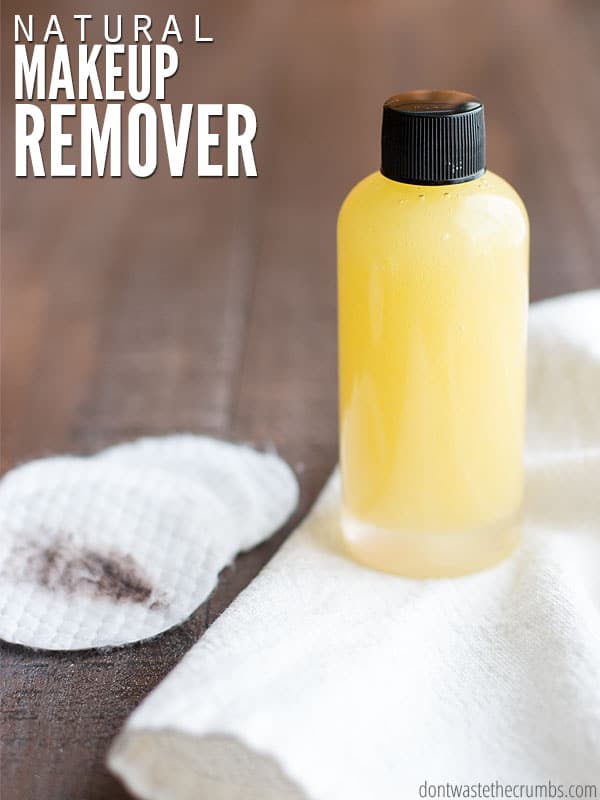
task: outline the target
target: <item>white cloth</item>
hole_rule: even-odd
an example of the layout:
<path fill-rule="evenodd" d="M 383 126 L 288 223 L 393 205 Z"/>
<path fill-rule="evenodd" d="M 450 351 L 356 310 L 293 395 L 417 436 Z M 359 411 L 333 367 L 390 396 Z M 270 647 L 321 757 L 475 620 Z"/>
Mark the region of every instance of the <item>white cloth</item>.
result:
<path fill-rule="evenodd" d="M 109 766 L 137 796 L 151 800 L 289 800 L 394 800 L 424 796 L 423 784 L 488 782 L 577 784 L 600 780 L 600 291 L 537 304 L 531 310 L 526 502 L 523 542 L 511 558 L 492 570 L 457 579 L 416 581 L 373 572 L 346 559 L 336 546 L 340 483 L 334 474 L 310 515 L 276 556 L 130 718 L 109 754 Z"/>
<path fill-rule="evenodd" d="M 10 642 L 45 649 L 76 649 L 119 645 L 151 637 L 185 620 L 213 591 L 219 572 L 240 551 L 250 548 L 276 531 L 297 506 L 298 484 L 290 468 L 275 455 L 205 437 L 182 435 L 143 439 L 113 447 L 91 458 L 55 457 L 33 461 L 8 473 L 0 484 L 0 637 Z"/>

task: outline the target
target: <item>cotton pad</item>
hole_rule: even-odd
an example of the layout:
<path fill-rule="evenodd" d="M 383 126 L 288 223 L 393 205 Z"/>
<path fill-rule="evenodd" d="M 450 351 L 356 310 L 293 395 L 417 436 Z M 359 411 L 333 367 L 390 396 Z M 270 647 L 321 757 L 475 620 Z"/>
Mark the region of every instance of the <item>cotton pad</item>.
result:
<path fill-rule="evenodd" d="M 214 587 L 220 570 L 240 551 L 271 535 L 291 513 L 297 501 L 297 485 L 291 469 L 275 456 L 257 453 L 253 460 L 241 447 L 240 461 L 251 465 L 266 506 L 257 514 L 256 499 L 229 492 L 229 482 L 242 482 L 243 469 L 237 463 L 233 445 L 226 464 L 221 460 L 221 450 L 204 449 L 203 475 L 219 474 L 220 482 L 189 477 L 185 470 L 154 466 L 153 460 L 136 459 L 127 455 L 138 452 L 133 444 L 120 459 L 114 449 L 108 458 L 57 457 L 35 461 L 11 471 L 0 484 L 0 637 L 13 643 L 47 649 L 78 649 L 119 645 L 152 637 L 186 619 L 203 602 Z M 175 463 L 174 448 L 169 451 Z"/>
<path fill-rule="evenodd" d="M 212 489 L 242 523 L 239 532 L 241 550 L 251 547 L 265 538 L 265 527 L 272 532 L 283 523 L 297 503 L 298 488 L 294 474 L 285 462 L 275 454 L 260 452 L 249 446 L 233 444 L 208 437 L 188 434 L 178 434 L 165 437 L 149 437 L 111 447 L 98 454 L 95 459 L 134 466 L 151 466 L 188 479 Z"/>

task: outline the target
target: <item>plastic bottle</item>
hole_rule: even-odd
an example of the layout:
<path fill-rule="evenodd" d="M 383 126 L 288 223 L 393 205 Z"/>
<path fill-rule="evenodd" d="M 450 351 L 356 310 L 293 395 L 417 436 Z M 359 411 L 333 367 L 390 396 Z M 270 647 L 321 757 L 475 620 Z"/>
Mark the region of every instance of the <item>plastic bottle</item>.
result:
<path fill-rule="evenodd" d="M 484 105 L 476 98 L 458 91 L 416 91 L 394 96 L 383 105 L 382 170 L 368 176 L 352 189 L 341 208 L 338 224 L 338 282 L 340 386 L 340 458 L 343 492 L 342 534 L 353 558 L 377 569 L 413 577 L 457 576 L 491 566 L 507 556 L 518 542 L 523 485 L 522 455 L 524 430 L 529 238 L 528 218 L 522 200 L 506 181 L 485 169 Z"/>

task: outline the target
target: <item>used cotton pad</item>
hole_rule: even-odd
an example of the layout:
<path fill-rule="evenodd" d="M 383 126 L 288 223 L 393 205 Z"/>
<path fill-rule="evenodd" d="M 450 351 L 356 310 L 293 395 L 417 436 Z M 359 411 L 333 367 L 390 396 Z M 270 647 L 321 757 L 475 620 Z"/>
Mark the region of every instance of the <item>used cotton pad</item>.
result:
<path fill-rule="evenodd" d="M 224 466 L 220 449 L 204 448 L 203 475 L 219 474 L 221 483 L 189 477 L 183 469 L 154 466 L 152 459 L 119 458 L 114 450 L 109 458 L 58 457 L 39 460 L 13 470 L 0 482 L 0 638 L 15 643 L 43 649 L 79 649 L 119 645 L 152 637 L 186 619 L 202 603 L 214 587 L 220 570 L 240 551 L 271 535 L 288 517 L 297 503 L 297 483 L 289 467 L 275 455 L 253 452 L 253 459 L 240 447 L 240 463 L 250 463 L 261 491 L 260 499 L 238 496 L 234 504 L 229 486 L 242 480 L 243 468 L 237 465 L 234 445 L 229 445 L 230 462 Z M 254 504 L 261 502 L 261 513 L 257 516 Z M 137 452 L 133 443 L 124 454 Z M 172 463 L 177 461 L 171 449 Z"/>

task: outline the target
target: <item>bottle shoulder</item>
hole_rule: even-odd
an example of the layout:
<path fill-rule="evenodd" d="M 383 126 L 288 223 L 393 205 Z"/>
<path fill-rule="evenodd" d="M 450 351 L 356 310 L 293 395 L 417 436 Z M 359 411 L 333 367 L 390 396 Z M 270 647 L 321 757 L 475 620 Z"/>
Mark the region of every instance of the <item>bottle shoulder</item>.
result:
<path fill-rule="evenodd" d="M 504 178 L 488 170 L 480 180 L 483 180 L 482 188 L 487 188 L 490 194 L 503 197 L 514 204 L 520 211 L 522 215 L 528 223 L 528 215 L 525 203 L 515 188 Z"/>
<path fill-rule="evenodd" d="M 428 228 L 433 232 L 439 228 L 447 230 L 450 225 L 470 230 L 472 235 L 478 227 L 482 233 L 512 229 L 518 236 L 527 235 L 529 226 L 525 205 L 517 192 L 505 179 L 488 170 L 483 176 L 475 180 L 453 185 L 427 186 L 406 184 L 390 180 L 378 172 L 370 174 L 356 184 L 346 197 L 341 207 L 338 220 L 338 227 L 344 229 L 358 225 L 372 231 L 399 227 L 408 228 L 413 226 L 423 232 Z"/>

